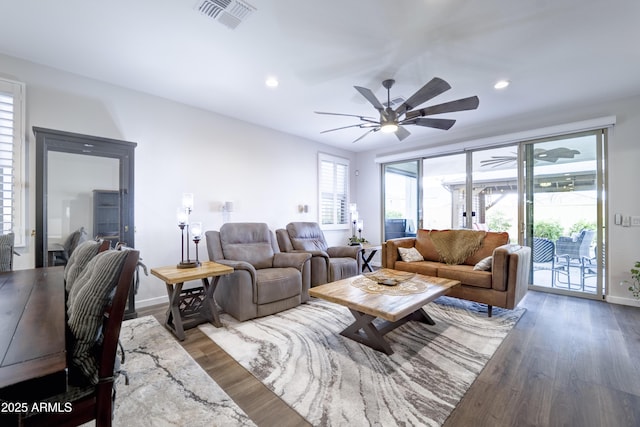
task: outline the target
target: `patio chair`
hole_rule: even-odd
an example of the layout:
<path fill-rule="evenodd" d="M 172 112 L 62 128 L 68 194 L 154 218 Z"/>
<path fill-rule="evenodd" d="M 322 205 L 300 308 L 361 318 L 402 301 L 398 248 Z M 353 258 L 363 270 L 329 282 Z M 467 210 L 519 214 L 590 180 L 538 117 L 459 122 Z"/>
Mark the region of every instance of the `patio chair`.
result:
<path fill-rule="evenodd" d="M 560 274 L 567 276 L 567 283 L 570 283 L 570 278 L 569 259 L 566 255 L 558 256 L 555 253 L 555 245 L 553 241 L 545 238 L 533 237 L 532 256 L 533 270 L 550 270 L 552 274 L 551 277 L 551 286 L 555 287 L 556 281 L 556 277 L 559 283 L 564 283 L 559 278 Z"/>
<path fill-rule="evenodd" d="M 590 258 L 584 257 L 581 258 L 581 286 L 583 291 L 585 291 L 585 288 L 596 288 L 596 285 L 587 285 L 587 279 L 597 277 L 598 266 L 598 262 L 604 262 L 604 247 L 602 250 L 602 256 L 598 257 L 598 253 L 596 251 L 596 256 Z"/>
<path fill-rule="evenodd" d="M 561 255 L 567 255 L 572 260 L 576 260 L 580 261 L 583 257 L 591 258 L 592 257 L 590 248 L 596 231 L 583 229 L 577 236 L 573 237 L 560 236 L 556 242 L 556 254 Z"/>

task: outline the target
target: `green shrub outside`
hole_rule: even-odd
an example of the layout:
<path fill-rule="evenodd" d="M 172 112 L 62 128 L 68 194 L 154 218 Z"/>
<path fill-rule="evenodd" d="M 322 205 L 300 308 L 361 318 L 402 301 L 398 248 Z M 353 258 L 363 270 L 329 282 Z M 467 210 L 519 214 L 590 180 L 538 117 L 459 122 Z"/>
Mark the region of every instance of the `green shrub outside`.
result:
<path fill-rule="evenodd" d="M 534 237 L 538 237 L 545 238 L 550 240 L 555 241 L 561 236 L 563 235 L 563 228 L 558 221 L 538 221 L 534 223 Z"/>
<path fill-rule="evenodd" d="M 596 230 L 596 223 L 592 221 L 580 220 L 572 225 L 569 230 L 569 235 L 571 235 L 579 233 L 584 229 L 591 230 Z"/>
<path fill-rule="evenodd" d="M 487 223 L 489 230 L 494 231 L 502 232 L 510 230 L 512 225 L 509 219 L 505 213 L 500 211 L 497 211 L 490 216 Z"/>

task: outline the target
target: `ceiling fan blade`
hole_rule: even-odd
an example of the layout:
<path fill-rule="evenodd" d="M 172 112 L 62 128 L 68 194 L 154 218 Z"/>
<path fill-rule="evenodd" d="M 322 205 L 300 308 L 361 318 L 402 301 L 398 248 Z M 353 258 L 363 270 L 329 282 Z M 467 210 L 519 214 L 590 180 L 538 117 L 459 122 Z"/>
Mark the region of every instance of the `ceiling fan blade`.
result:
<path fill-rule="evenodd" d="M 330 132 L 338 130 L 346 129 L 356 127 L 369 127 L 368 125 L 364 124 L 355 124 L 353 125 L 352 125 L 341 127 L 325 130 L 320 132 L 321 134 Z M 375 125 L 371 125 L 369 126 L 373 126 Z"/>
<path fill-rule="evenodd" d="M 379 125 L 377 122 L 375 123 L 367 123 L 357 124 L 341 127 L 325 130 L 320 132 L 321 134 L 324 133 L 345 129 L 357 127 L 363 128 L 367 128 L 378 127 Z"/>
<path fill-rule="evenodd" d="M 378 111 L 383 111 L 384 107 L 376 97 L 370 89 L 362 87 L 356 86 L 353 87 L 364 96 Z"/>
<path fill-rule="evenodd" d="M 378 131 L 381 128 L 377 127 L 371 129 L 364 134 L 359 137 L 355 140 L 352 142 L 355 143 L 362 139 L 369 134 L 369 133 Z"/>
<path fill-rule="evenodd" d="M 435 77 L 410 97 L 396 109 L 396 114 L 401 115 L 407 111 L 417 107 L 427 101 L 443 93 L 452 87 L 447 82 L 442 79 Z"/>
<path fill-rule="evenodd" d="M 367 121 L 373 121 L 377 122 L 376 118 L 359 115 L 351 114 L 340 113 L 326 112 L 315 111 L 314 113 L 318 114 L 327 115 L 345 116 L 350 117 L 356 117 L 362 120 Z"/>
<path fill-rule="evenodd" d="M 443 113 L 471 110 L 476 109 L 479 104 L 479 99 L 476 95 L 472 97 L 464 98 L 449 102 L 428 107 L 413 111 L 406 112 L 406 118 L 409 119 L 421 116 L 425 116 Z"/>
<path fill-rule="evenodd" d="M 414 124 L 421 126 L 435 128 L 444 130 L 448 130 L 455 124 L 456 120 L 450 119 L 444 119 L 422 118 L 422 117 L 414 120 L 409 123 Z"/>
<path fill-rule="evenodd" d="M 401 126 L 400 125 L 395 133 L 395 134 L 399 141 L 401 141 L 408 137 L 411 134 L 405 127 Z"/>

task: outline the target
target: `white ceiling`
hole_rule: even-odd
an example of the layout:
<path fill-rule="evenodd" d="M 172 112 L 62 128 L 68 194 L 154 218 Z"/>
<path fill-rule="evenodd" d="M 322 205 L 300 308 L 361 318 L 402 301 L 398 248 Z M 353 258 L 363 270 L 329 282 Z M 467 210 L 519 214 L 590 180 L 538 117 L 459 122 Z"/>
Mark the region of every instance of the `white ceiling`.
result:
<path fill-rule="evenodd" d="M 436 75 L 450 83 L 452 89 L 423 105 L 427 106 L 474 95 L 480 97 L 479 109 L 441 115 L 459 120 L 450 131 L 410 126 L 410 140 L 424 139 L 470 126 L 561 106 L 640 95 L 640 0 L 330 0 L 320 1 L 248 0 L 256 10 L 233 30 L 195 10 L 199 0 L 121 0 L 99 1 L 77 0 L 0 0 L 0 52 L 5 54 L 162 97 L 349 150 L 359 151 L 400 144 L 393 135 L 373 134 L 352 145 L 364 131 L 358 128 L 320 134 L 322 130 L 358 123 L 356 118 L 315 115 L 314 110 L 376 116 L 374 109 L 352 86 L 367 86 L 383 101 L 387 96 L 380 83 L 388 77 L 397 80 L 391 95 L 407 97 Z M 502 77 L 513 81 L 510 87 L 500 92 L 491 86 Z M 268 75 L 277 75 L 281 85 L 275 90 L 263 85 Z"/>

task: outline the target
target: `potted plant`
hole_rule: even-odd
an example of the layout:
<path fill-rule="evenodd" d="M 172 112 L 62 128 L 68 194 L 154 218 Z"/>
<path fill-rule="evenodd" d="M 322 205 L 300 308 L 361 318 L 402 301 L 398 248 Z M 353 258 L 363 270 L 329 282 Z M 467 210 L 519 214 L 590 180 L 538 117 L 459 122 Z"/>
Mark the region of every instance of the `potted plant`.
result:
<path fill-rule="evenodd" d="M 361 244 L 368 243 L 368 241 L 364 238 L 355 236 L 351 236 L 350 238 L 349 236 L 349 245 L 354 246 Z"/>
<path fill-rule="evenodd" d="M 620 284 L 628 285 L 628 289 L 632 294 L 635 299 L 640 299 L 640 261 L 637 261 L 634 266 L 630 271 L 631 273 L 632 281 L 630 282 L 625 280 Z"/>

